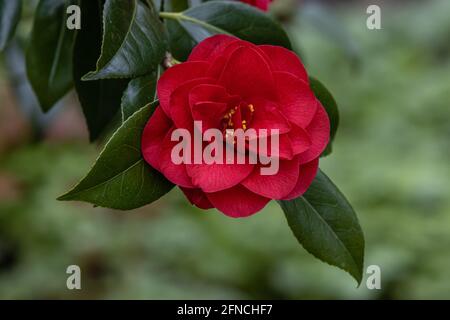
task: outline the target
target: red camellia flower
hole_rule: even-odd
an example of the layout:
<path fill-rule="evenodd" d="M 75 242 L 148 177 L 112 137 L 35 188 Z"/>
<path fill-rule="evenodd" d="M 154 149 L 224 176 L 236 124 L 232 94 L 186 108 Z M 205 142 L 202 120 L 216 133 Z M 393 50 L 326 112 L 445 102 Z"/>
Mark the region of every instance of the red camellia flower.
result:
<path fill-rule="evenodd" d="M 273 1 L 271 0 L 239 0 L 242 2 L 246 3 L 250 5 L 258 8 L 262 10 L 263 11 L 268 11 L 269 7 L 269 4 Z"/>
<path fill-rule="evenodd" d="M 146 161 L 173 183 L 179 186 L 191 203 L 203 209 L 216 208 L 231 217 L 244 217 L 258 212 L 271 200 L 290 200 L 302 195 L 311 184 L 317 172 L 319 159 L 329 140 L 330 126 L 326 111 L 310 89 L 307 73 L 299 58 L 292 52 L 282 47 L 267 45 L 255 45 L 231 36 L 217 35 L 203 41 L 196 46 L 186 62 L 170 67 L 161 77 L 157 86 L 157 92 L 160 103 L 145 127 L 142 139 L 142 152 Z M 222 130 L 229 128 L 275 129 L 279 129 L 279 171 L 273 175 L 261 175 L 262 163 L 226 164 L 175 164 L 171 158 L 172 148 L 178 143 L 170 140 L 174 129 L 183 128 L 194 134 L 194 121 L 202 121 L 204 128 L 214 128 Z"/>

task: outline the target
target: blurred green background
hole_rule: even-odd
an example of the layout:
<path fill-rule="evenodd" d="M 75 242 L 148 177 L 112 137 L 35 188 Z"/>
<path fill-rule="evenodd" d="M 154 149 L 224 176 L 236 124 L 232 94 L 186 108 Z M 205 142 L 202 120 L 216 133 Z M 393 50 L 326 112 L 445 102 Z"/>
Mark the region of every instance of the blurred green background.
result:
<path fill-rule="evenodd" d="M 381 267 L 381 290 L 367 290 L 364 279 L 359 289 L 349 275 L 312 257 L 296 242 L 277 203 L 272 203 L 259 213 L 247 219 L 230 219 L 214 210 L 203 211 L 192 208 L 177 189 L 155 203 L 133 212 L 119 212 L 73 202 L 59 202 L 54 199 L 73 185 L 86 173 L 99 151 L 99 146 L 88 144 L 86 130 L 73 93 L 64 99 L 54 111 L 44 116 L 32 108 L 36 100 L 26 98 L 26 84 L 11 67 L 21 51 L 10 50 L 2 58 L 0 73 L 0 298 L 61 298 L 214 299 L 218 298 L 359 299 L 450 299 L 450 1 L 334 1 L 322 6 L 316 1 L 305 2 L 299 7 L 300 14 L 290 20 L 284 13 L 289 3 L 285 1 L 274 5 L 274 11 L 284 18 L 291 36 L 311 74 L 328 86 L 340 106 L 341 122 L 332 155 L 321 161 L 321 167 L 343 191 L 357 212 L 366 237 L 366 267 L 375 263 Z M 366 5 L 378 2 L 382 9 L 382 31 L 366 29 Z M 82 268 L 82 291 L 66 289 L 66 267 L 74 263 Z M 20 27 L 19 32 L 25 37 L 31 21 L 31 16 Z"/>

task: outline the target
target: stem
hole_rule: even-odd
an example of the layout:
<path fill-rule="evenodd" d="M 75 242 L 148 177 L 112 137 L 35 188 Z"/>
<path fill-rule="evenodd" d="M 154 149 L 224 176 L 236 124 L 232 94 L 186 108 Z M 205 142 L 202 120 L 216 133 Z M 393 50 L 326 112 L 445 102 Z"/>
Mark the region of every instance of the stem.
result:
<path fill-rule="evenodd" d="M 181 14 L 182 13 L 172 12 L 160 12 L 159 15 L 161 18 L 168 19 L 178 20 L 180 18 Z"/>

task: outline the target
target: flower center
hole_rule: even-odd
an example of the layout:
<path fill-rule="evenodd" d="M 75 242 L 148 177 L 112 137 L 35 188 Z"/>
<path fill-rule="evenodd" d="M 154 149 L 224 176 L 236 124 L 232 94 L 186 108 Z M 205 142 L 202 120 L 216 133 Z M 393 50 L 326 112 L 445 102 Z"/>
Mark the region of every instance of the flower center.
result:
<path fill-rule="evenodd" d="M 229 129 L 233 129 L 235 130 L 240 129 L 247 130 L 253 118 L 254 109 L 254 105 L 241 102 L 241 103 L 228 110 L 224 116 L 222 120 L 222 128 L 224 132 Z"/>

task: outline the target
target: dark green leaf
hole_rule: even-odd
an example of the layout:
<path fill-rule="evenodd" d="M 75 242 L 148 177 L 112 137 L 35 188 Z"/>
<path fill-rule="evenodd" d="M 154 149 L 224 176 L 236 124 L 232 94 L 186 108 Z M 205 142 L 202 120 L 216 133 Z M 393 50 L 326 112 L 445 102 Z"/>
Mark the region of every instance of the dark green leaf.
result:
<path fill-rule="evenodd" d="M 176 58 L 181 60 L 185 60 L 195 44 L 210 36 L 221 33 L 234 35 L 242 39 L 258 44 L 270 44 L 283 46 L 289 49 L 291 48 L 290 42 L 283 28 L 266 14 L 259 10 L 246 4 L 235 1 L 211 1 L 191 8 L 183 12 L 177 13 L 161 12 L 160 16 L 166 19 L 167 26 L 169 31 L 171 51 Z"/>
<path fill-rule="evenodd" d="M 106 0 L 103 13 L 104 29 L 101 54 L 97 62 L 95 71 L 90 72 L 83 77 L 83 80 L 93 80 L 117 78 L 132 78 L 146 74 L 154 70 L 157 65 L 162 61 L 167 47 L 167 36 L 163 25 L 154 9 L 144 5 L 141 1 L 133 0 L 126 1 L 120 0 Z"/>
<path fill-rule="evenodd" d="M 61 98 L 69 91 L 73 84 L 72 73 L 72 51 L 75 33 L 66 27 L 66 7 L 75 1 L 57 0 L 41 0 L 38 5 L 35 16 L 31 38 L 27 51 L 26 60 L 28 77 L 43 110 L 47 111 Z"/>
<path fill-rule="evenodd" d="M 338 128 L 339 122 L 339 114 L 337 104 L 332 95 L 328 90 L 321 82 L 314 78 L 310 76 L 310 86 L 316 96 L 322 104 L 326 110 L 330 121 L 330 141 L 327 147 L 321 156 L 325 156 L 330 154 L 332 150 L 332 143 L 335 137 Z"/>
<path fill-rule="evenodd" d="M 129 117 L 135 112 L 147 104 L 156 100 L 156 87 L 157 81 L 160 75 L 161 69 L 160 67 L 157 67 L 156 71 L 144 76 L 131 80 L 128 85 L 127 89 L 126 89 L 122 98 L 121 108 L 122 112 L 122 120 L 125 121 Z"/>
<path fill-rule="evenodd" d="M 183 11 L 189 8 L 189 1 L 187 0 L 165 0 L 164 3 L 164 11 L 177 12 Z"/>
<path fill-rule="evenodd" d="M 122 94 L 127 85 L 128 81 L 120 79 L 91 81 L 81 81 L 81 77 L 95 66 L 96 61 L 101 49 L 101 33 L 102 29 L 101 14 L 102 6 L 100 0 L 81 0 L 82 20 L 82 27 L 77 34 L 74 49 L 73 71 L 75 86 L 86 120 L 90 135 L 91 141 L 96 139 L 108 125 L 120 108 Z"/>
<path fill-rule="evenodd" d="M 22 2 L 21 0 L 0 0 L 0 51 L 4 49 L 10 40 L 13 36 L 17 25 L 20 19 Z"/>
<path fill-rule="evenodd" d="M 140 207 L 155 201 L 168 192 L 174 186 L 158 172 L 149 166 L 141 156 L 141 136 L 145 125 L 154 110 L 155 105 L 147 105 L 132 116 L 121 126 L 111 138 L 88 174 L 76 187 L 57 200 L 72 200 L 85 201 L 98 206 L 124 210 L 128 210 Z"/>
<path fill-rule="evenodd" d="M 289 225 L 297 239 L 307 251 L 323 261 L 347 271 L 360 283 L 362 279 L 364 254 L 364 236 L 355 213 L 351 206 L 342 194 L 323 172 L 319 171 L 318 175 L 308 190 L 303 196 L 291 201 L 279 201 L 288 221 Z"/>

